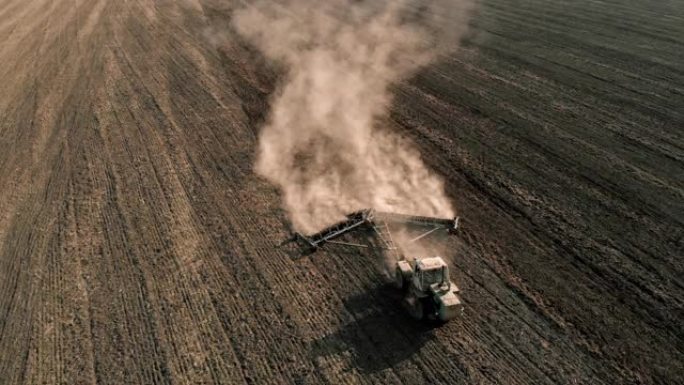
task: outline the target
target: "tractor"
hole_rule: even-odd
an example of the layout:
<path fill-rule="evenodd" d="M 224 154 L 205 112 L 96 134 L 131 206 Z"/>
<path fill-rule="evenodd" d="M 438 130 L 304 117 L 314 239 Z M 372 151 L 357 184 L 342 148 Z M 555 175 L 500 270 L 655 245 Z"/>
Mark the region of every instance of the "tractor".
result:
<path fill-rule="evenodd" d="M 349 213 L 344 220 L 326 228 L 319 232 L 308 236 L 296 232 L 292 239 L 304 244 L 312 252 L 328 244 L 335 244 L 358 247 L 369 247 L 365 245 L 339 241 L 340 236 L 365 229 L 371 229 L 381 241 L 381 247 L 394 255 L 396 262 L 394 274 L 394 281 L 397 288 L 404 292 L 402 303 L 412 317 L 419 320 L 429 320 L 441 322 L 449 321 L 459 315 L 463 308 L 458 287 L 450 280 L 448 264 L 439 256 L 414 256 L 407 258 L 396 245 L 390 227 L 405 226 L 427 228 L 422 234 L 410 240 L 409 244 L 438 231 L 443 231 L 454 234 L 458 228 L 459 218 L 448 219 L 380 212 L 370 209 Z"/>

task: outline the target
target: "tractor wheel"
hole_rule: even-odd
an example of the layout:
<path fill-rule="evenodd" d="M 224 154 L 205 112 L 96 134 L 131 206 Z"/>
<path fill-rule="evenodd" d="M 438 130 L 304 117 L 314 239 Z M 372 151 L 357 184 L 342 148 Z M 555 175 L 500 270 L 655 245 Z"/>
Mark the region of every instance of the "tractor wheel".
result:
<path fill-rule="evenodd" d="M 398 266 L 395 270 L 395 283 L 394 281 L 396 288 L 402 290 L 404 289 L 406 285 L 406 281 L 402 272 L 400 268 Z"/>
<path fill-rule="evenodd" d="M 431 320 L 435 320 L 439 319 L 439 306 L 432 297 L 426 297 L 421 301 L 423 304 L 424 318 Z"/>
<path fill-rule="evenodd" d="M 424 311 L 423 302 L 419 299 L 418 298 L 414 298 L 414 300 L 409 302 L 409 312 L 412 317 L 417 320 L 421 320 L 423 319 L 425 315 Z"/>

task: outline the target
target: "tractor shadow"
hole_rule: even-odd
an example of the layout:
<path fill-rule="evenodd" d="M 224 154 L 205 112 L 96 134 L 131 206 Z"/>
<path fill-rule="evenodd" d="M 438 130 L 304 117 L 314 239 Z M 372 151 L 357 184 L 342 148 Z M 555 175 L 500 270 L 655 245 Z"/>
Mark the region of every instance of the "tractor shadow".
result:
<path fill-rule="evenodd" d="M 335 332 L 311 342 L 311 354 L 314 361 L 335 357 L 350 357 L 352 365 L 363 373 L 374 373 L 397 366 L 413 357 L 427 343 L 435 338 L 434 329 L 439 325 L 423 321 L 413 320 L 401 306 L 402 294 L 389 284 L 383 284 L 364 294 L 344 300 L 345 307 L 354 317 L 353 321 L 345 325 Z"/>

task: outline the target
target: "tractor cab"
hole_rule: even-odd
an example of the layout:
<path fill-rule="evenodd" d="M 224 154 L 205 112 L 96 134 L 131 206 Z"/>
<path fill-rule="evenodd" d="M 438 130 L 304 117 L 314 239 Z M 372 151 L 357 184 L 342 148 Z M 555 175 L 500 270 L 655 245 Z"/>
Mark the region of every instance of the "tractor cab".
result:
<path fill-rule="evenodd" d="M 448 290 L 450 283 L 448 266 L 441 257 L 431 257 L 431 258 L 416 259 L 413 276 L 413 284 L 415 288 L 425 293 L 431 290 L 435 291 Z"/>

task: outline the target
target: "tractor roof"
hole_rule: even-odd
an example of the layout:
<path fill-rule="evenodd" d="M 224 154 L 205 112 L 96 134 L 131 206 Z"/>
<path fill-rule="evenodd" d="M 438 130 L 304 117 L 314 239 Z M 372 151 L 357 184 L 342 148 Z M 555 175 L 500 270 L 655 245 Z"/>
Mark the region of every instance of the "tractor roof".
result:
<path fill-rule="evenodd" d="M 424 270 L 429 270 L 441 268 L 446 266 L 446 264 L 442 258 L 440 257 L 432 257 L 428 258 L 420 259 L 417 263 L 419 269 Z"/>

